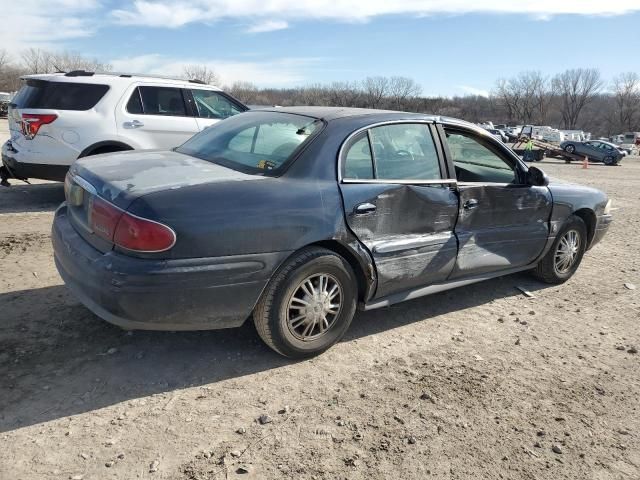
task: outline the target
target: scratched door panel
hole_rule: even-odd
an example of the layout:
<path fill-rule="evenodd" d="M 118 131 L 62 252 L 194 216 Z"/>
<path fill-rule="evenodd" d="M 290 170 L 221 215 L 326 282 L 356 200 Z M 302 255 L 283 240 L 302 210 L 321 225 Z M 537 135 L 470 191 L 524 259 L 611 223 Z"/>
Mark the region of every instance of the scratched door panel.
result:
<path fill-rule="evenodd" d="M 446 279 L 453 269 L 457 253 L 457 242 L 453 231 L 458 213 L 458 198 L 456 192 L 447 186 L 439 185 L 389 184 L 341 184 L 348 225 L 372 254 L 378 274 L 378 286 L 376 298 L 420 286 L 441 282 Z M 375 205 L 375 210 L 367 214 L 356 213 L 357 206 L 368 203 Z"/>

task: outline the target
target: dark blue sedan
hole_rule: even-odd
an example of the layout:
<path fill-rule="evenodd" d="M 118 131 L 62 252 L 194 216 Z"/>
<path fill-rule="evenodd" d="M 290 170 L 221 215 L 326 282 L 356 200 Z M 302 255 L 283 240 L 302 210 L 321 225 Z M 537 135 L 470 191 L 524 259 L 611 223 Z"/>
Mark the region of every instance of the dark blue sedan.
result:
<path fill-rule="evenodd" d="M 369 310 L 510 273 L 529 270 L 544 282 L 561 283 L 573 276 L 585 252 L 602 238 L 611 220 L 609 199 L 599 190 L 570 184 L 550 184 L 541 169 L 524 164 L 518 156 L 483 129 L 464 121 L 418 114 L 341 108 L 301 107 L 251 111 L 229 118 L 198 134 L 174 151 L 140 151 L 106 154 L 80 160 L 72 166 L 65 182 L 66 202 L 56 211 L 52 238 L 58 270 L 72 292 L 99 317 L 127 329 L 191 330 L 236 327 L 252 317 L 260 336 L 273 350 L 290 357 L 306 357 L 326 350 L 345 334 L 357 308 Z"/>

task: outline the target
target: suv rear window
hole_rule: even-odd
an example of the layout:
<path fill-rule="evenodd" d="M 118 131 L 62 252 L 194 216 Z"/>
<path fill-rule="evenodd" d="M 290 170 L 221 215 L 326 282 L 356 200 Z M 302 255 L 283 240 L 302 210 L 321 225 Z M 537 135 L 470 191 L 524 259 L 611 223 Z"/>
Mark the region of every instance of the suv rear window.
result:
<path fill-rule="evenodd" d="M 110 87 L 106 85 L 48 81 L 28 79 L 12 101 L 16 108 L 33 109 L 50 109 L 83 111 L 93 108 L 107 92 Z"/>

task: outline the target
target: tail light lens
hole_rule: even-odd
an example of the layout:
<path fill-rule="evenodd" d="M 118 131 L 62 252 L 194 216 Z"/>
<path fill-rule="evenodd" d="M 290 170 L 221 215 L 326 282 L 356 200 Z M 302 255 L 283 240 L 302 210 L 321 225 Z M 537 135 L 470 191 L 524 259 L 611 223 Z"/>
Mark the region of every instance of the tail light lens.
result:
<path fill-rule="evenodd" d="M 54 122 L 57 118 L 57 114 L 31 114 L 23 113 L 22 116 L 21 126 L 22 132 L 27 139 L 33 139 L 37 134 L 41 126 Z"/>
<path fill-rule="evenodd" d="M 89 213 L 89 225 L 95 234 L 127 250 L 144 253 L 168 251 L 175 244 L 176 238 L 175 232 L 169 227 L 157 222 L 132 215 L 93 195 Z"/>
<path fill-rule="evenodd" d="M 118 223 L 114 237 L 114 243 L 119 246 L 129 250 L 140 252 L 159 252 L 168 250 L 175 244 L 176 238 L 174 231 L 167 226 L 153 221 L 134 216 L 125 212 L 121 217 Z"/>

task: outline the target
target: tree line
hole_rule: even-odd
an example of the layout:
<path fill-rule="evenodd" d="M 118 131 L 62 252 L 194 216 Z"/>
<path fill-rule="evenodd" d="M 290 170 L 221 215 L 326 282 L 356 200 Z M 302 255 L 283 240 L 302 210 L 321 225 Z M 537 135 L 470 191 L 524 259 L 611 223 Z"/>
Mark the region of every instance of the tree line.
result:
<path fill-rule="evenodd" d="M 640 75 L 634 72 L 621 73 L 607 83 L 599 70 L 591 68 L 569 69 L 552 76 L 536 71 L 524 71 L 513 77 L 498 79 L 488 96 L 471 95 L 450 97 L 438 96 L 423 96 L 420 84 L 413 79 L 401 76 L 371 76 L 360 81 L 314 84 L 292 88 L 258 88 L 250 79 L 222 87 L 248 105 L 320 105 L 388 109 L 429 113 L 455 117 L 478 123 L 491 120 L 495 123 L 549 125 L 564 129 L 578 129 L 592 132 L 598 136 L 609 136 L 627 131 L 640 131 Z M 20 87 L 20 75 L 61 71 L 80 70 L 108 72 L 112 70 L 111 65 L 71 52 L 59 52 L 30 48 L 21 52 L 19 58 L 13 58 L 4 50 L 0 50 L 0 90 L 15 91 Z M 217 73 L 207 65 L 187 65 L 182 72 L 184 78 L 201 80 L 209 84 L 221 85 Z"/>

